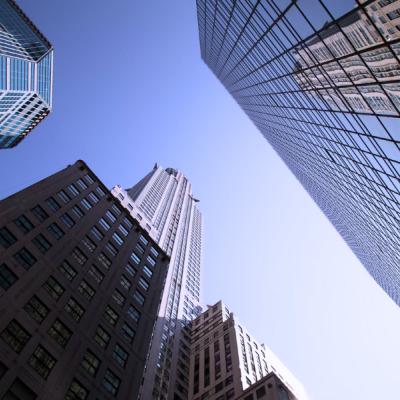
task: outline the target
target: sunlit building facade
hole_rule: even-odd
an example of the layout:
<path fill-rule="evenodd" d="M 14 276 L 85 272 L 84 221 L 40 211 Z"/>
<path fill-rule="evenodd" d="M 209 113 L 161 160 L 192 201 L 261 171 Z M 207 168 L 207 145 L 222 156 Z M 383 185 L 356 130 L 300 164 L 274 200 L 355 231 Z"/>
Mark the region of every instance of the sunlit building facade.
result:
<path fill-rule="evenodd" d="M 201 285 L 202 231 L 202 217 L 197 205 L 198 200 L 193 196 L 191 184 L 181 172 L 171 168 L 164 169 L 156 164 L 152 171 L 130 189 L 125 190 L 118 186 L 113 188 L 112 193 L 150 235 L 171 258 L 151 345 L 140 395 L 141 400 L 156 399 L 168 399 L 172 400 L 187 399 L 188 393 L 189 353 L 190 339 L 183 328 L 201 312 Z"/>
<path fill-rule="evenodd" d="M 333 0 L 300 2 L 285 0 L 239 1 L 197 0 L 200 45 L 202 58 L 247 114 L 320 207 L 374 278 L 396 303 L 400 304 L 400 166 L 400 64 L 400 0 L 338 2 Z"/>
<path fill-rule="evenodd" d="M 0 0 L 0 148 L 11 148 L 15 146 L 40 122 L 48 115 L 52 108 L 53 72 L 53 47 L 21 10 L 13 0 Z"/>

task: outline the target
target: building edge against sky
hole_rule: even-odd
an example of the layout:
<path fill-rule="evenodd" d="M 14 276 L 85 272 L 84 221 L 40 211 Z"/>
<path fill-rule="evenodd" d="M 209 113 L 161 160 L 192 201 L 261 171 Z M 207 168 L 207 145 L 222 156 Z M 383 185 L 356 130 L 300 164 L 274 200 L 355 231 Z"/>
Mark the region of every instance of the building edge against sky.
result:
<path fill-rule="evenodd" d="M 52 108 L 53 88 L 53 47 L 13 0 L 0 0 L 0 131 L 0 149 L 10 148 L 14 147 L 19 143 L 48 115 Z"/>

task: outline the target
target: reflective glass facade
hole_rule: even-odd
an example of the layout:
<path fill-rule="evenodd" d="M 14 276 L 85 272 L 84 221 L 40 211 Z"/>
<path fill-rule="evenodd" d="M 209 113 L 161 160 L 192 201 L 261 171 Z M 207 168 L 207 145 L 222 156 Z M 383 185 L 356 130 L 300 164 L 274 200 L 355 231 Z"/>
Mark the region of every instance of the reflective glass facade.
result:
<path fill-rule="evenodd" d="M 400 118 L 400 0 L 359 1 L 307 0 L 300 1 L 278 0 L 197 0 L 200 43 L 202 58 L 241 106 L 334 225 L 373 277 L 396 303 L 400 305 Z"/>
<path fill-rule="evenodd" d="M 0 0 L 0 148 L 10 148 L 16 145 L 49 113 L 52 107 L 53 65 L 53 50 L 51 45 L 19 8 L 13 0 Z"/>

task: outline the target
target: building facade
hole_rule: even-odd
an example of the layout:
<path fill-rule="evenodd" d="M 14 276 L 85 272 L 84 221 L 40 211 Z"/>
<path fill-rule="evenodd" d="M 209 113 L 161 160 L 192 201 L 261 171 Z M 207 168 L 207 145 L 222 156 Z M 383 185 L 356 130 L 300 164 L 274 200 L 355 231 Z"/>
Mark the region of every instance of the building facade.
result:
<path fill-rule="evenodd" d="M 399 100 L 400 68 L 399 64 L 400 50 L 400 0 L 380 1 L 339 2 L 332 0 L 299 2 L 293 1 L 271 1 L 197 0 L 200 45 L 202 58 L 247 114 L 333 224 L 375 280 L 396 303 L 400 304 L 400 186 L 400 105 Z"/>
<path fill-rule="evenodd" d="M 44 399 L 61 400 L 100 400 L 137 398 L 168 267 L 169 258 L 135 219 L 131 217 L 83 161 L 79 162 L 5 199 L 0 202 L 0 308 L 2 316 L 0 320 L 0 398 L 26 400 Z"/>
<path fill-rule="evenodd" d="M 156 164 L 152 171 L 130 189 L 125 190 L 118 186 L 113 188 L 112 193 L 131 214 L 170 257 L 170 265 L 156 325 L 154 332 L 140 396 L 142 400 L 153 399 L 165 399 L 176 400 L 188 398 L 189 349 L 189 338 L 183 328 L 201 312 L 201 285 L 202 231 L 202 217 L 197 205 L 198 200 L 193 197 L 191 184 L 181 172 L 171 168 L 164 169 Z"/>
<path fill-rule="evenodd" d="M 297 380 L 279 360 L 267 346 L 258 342 L 246 329 L 229 310 L 223 302 L 219 302 L 211 306 L 191 323 L 186 329 L 191 339 L 190 350 L 190 375 L 189 398 L 193 400 L 199 400 L 203 399 L 216 400 L 242 399 L 243 392 L 250 396 L 249 387 L 251 392 L 259 390 L 259 394 L 264 390 L 259 388 L 265 383 L 265 377 L 275 376 L 292 396 L 296 395 L 297 400 L 303 400 L 307 398 L 303 387 Z"/>
<path fill-rule="evenodd" d="M 0 148 L 11 148 L 15 146 L 39 123 L 48 115 L 52 108 L 53 74 L 53 47 L 17 5 L 13 0 L 0 0 Z"/>

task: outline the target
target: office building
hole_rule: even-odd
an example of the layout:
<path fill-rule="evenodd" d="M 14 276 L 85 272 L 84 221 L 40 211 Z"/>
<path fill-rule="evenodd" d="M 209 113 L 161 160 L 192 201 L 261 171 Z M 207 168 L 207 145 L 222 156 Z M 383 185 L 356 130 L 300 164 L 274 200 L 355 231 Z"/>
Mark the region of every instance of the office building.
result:
<path fill-rule="evenodd" d="M 168 269 L 169 258 L 133 217 L 125 210 L 84 162 L 79 162 L 5 199 L 0 202 L 0 308 L 2 315 L 0 322 L 0 398 L 25 400 L 44 399 L 58 400 L 127 399 L 137 398 L 163 287 Z"/>
<path fill-rule="evenodd" d="M 0 0 L 0 148 L 11 148 L 17 145 L 38 124 L 48 115 L 52 108 L 53 74 L 53 49 L 50 43 L 28 18 L 13 0 Z"/>
<path fill-rule="evenodd" d="M 375 280 L 396 303 L 400 304 L 400 171 L 400 64 L 400 1 L 337 2 L 332 0 L 299 2 L 198 0 L 197 5 L 200 43 L 202 58 L 247 114 L 333 224 Z"/>
<path fill-rule="evenodd" d="M 307 398 L 304 388 L 279 360 L 268 347 L 258 342 L 246 329 L 229 310 L 223 302 L 219 301 L 216 305 L 210 306 L 185 329 L 191 338 L 190 351 L 190 374 L 189 399 L 196 400 L 206 399 L 211 400 L 225 400 L 243 398 L 243 394 L 246 393 L 245 400 L 254 391 L 261 395 L 265 381 L 275 380 L 283 388 L 282 392 L 286 391 L 299 400 L 303 400 Z M 270 397 L 273 391 L 268 390 Z"/>
<path fill-rule="evenodd" d="M 191 184 L 181 172 L 171 168 L 164 169 L 156 164 L 153 169 L 132 188 L 125 190 L 117 185 L 111 192 L 131 214 L 170 257 L 170 263 L 163 295 L 154 332 L 140 396 L 141 400 L 156 399 L 187 399 L 188 391 L 189 353 L 189 338 L 182 328 L 201 312 L 201 292 L 202 218 L 197 205 L 198 200 L 193 196 Z"/>

